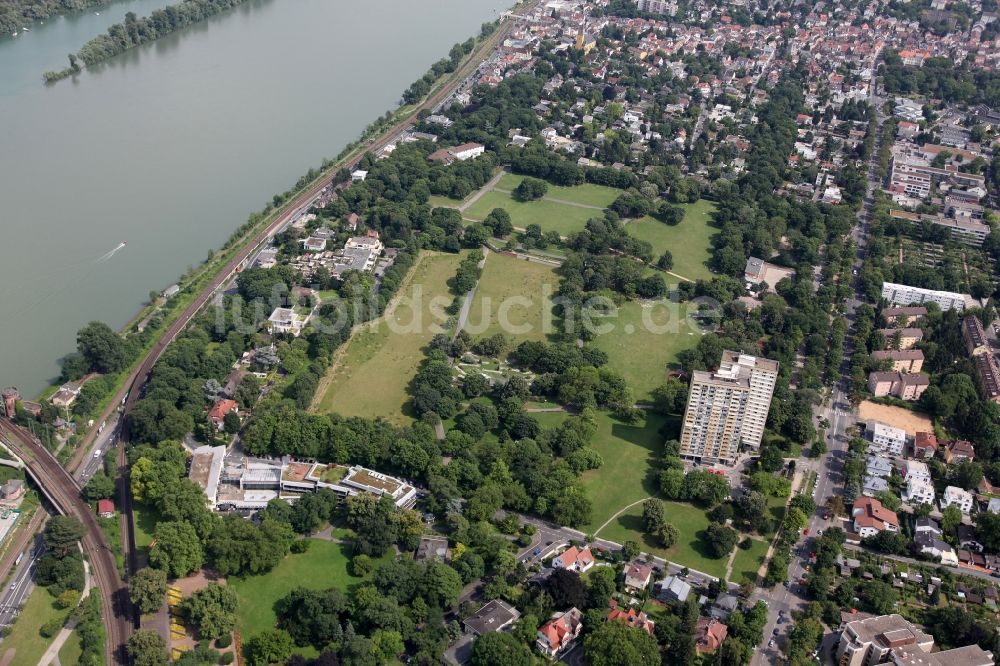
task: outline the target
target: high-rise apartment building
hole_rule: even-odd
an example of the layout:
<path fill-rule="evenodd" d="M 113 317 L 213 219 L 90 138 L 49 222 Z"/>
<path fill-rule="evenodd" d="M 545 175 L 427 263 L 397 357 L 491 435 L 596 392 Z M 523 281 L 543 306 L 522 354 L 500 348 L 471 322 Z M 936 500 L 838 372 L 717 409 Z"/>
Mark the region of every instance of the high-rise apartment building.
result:
<path fill-rule="evenodd" d="M 698 461 L 732 463 L 741 449 L 758 449 L 761 441 L 778 372 L 778 362 L 727 350 L 723 352 L 719 369 L 713 372 L 695 371 L 692 376 L 687 406 L 684 417 L 680 443 L 680 453 L 682 457 Z"/>

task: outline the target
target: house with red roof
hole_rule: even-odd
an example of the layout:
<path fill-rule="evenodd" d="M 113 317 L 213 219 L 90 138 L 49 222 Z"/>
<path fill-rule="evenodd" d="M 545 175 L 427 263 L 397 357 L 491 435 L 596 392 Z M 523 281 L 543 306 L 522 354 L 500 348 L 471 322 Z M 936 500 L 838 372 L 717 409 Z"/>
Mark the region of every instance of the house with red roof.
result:
<path fill-rule="evenodd" d="M 620 609 L 615 599 L 610 600 L 610 611 L 606 619 L 608 621 L 616 621 L 623 622 L 630 627 L 640 629 L 652 635 L 655 628 L 655 621 L 649 620 L 645 612 L 638 612 L 633 608 L 629 607 L 627 611 Z"/>
<path fill-rule="evenodd" d="M 883 531 L 899 532 L 899 522 L 896 513 L 885 508 L 878 499 L 867 497 L 860 497 L 854 502 L 852 513 L 854 520 L 854 532 L 863 538 L 875 535 Z"/>
<path fill-rule="evenodd" d="M 208 419 L 216 429 L 221 431 L 223 429 L 225 416 L 231 412 L 236 412 L 238 415 L 238 405 L 234 400 L 228 399 L 219 399 L 213 406 L 209 412 Z"/>
<path fill-rule="evenodd" d="M 563 568 L 581 573 L 585 572 L 594 566 L 595 560 L 589 548 L 585 547 L 581 550 L 575 546 L 571 546 L 553 559 L 551 564 L 553 568 Z"/>
<path fill-rule="evenodd" d="M 551 619 L 539 628 L 537 636 L 536 645 L 541 652 L 551 659 L 565 652 L 576 640 L 583 631 L 583 615 L 581 611 L 574 607 L 565 612 L 554 614 Z"/>
<path fill-rule="evenodd" d="M 100 499 L 97 504 L 97 512 L 100 517 L 105 518 L 113 518 L 115 515 L 115 506 L 113 501 L 109 499 Z"/>
<path fill-rule="evenodd" d="M 926 459 L 933 458 L 938 447 L 938 442 L 936 436 L 930 432 L 916 432 L 914 440 L 914 456 L 917 458 Z"/>
<path fill-rule="evenodd" d="M 699 617 L 695 630 L 696 642 L 696 650 L 698 654 L 710 654 L 715 652 L 719 648 L 726 637 L 728 632 L 728 626 L 714 618 Z"/>

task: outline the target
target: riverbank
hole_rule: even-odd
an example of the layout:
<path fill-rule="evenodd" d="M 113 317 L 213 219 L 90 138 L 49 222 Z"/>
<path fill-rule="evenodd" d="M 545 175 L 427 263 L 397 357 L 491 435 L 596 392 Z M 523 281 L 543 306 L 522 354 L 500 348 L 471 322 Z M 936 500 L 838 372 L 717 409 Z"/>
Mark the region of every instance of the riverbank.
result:
<path fill-rule="evenodd" d="M 183 0 L 185 1 L 155 11 L 149 16 L 138 18 L 131 11 L 127 14 L 124 22 L 113 24 L 105 34 L 98 35 L 84 44 L 76 54 L 69 54 L 70 67 L 57 71 L 48 71 L 43 74 L 44 81 L 50 84 L 81 72 L 80 62 L 89 67 L 114 57 L 130 49 L 153 41 L 246 3 L 249 0 Z"/>

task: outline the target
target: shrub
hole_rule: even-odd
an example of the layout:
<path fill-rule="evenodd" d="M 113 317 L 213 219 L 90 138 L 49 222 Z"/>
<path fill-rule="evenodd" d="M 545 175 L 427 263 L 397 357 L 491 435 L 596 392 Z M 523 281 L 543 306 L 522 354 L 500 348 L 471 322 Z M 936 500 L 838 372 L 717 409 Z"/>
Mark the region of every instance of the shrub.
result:
<path fill-rule="evenodd" d="M 220 658 L 218 663 L 224 665 L 228 665 L 233 663 L 234 659 L 234 655 L 231 651 L 226 653 L 222 654 Z"/>
<path fill-rule="evenodd" d="M 50 620 L 42 625 L 39 629 L 39 634 L 44 638 L 51 638 L 55 636 L 63 626 L 65 622 L 65 617 L 60 616 Z"/>
<path fill-rule="evenodd" d="M 298 554 L 305 553 L 309 548 L 312 542 L 308 539 L 300 539 L 293 542 L 290 547 L 290 551 L 294 554 Z"/>
<path fill-rule="evenodd" d="M 232 639 L 231 635 L 227 634 L 216 639 L 215 643 L 215 647 L 219 649 L 224 649 L 229 647 L 232 643 Z"/>

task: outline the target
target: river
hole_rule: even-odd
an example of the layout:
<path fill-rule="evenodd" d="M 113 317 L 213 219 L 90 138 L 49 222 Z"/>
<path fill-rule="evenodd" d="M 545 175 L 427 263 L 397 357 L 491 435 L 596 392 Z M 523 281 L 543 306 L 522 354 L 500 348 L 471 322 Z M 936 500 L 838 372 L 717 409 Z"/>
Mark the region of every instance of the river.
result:
<path fill-rule="evenodd" d="M 142 17 L 169 0 L 131 0 L 35 25 L 15 39 L 5 36 L 0 41 L 0 386 L 17 386 L 25 396 L 34 396 L 59 374 L 58 359 L 75 348 L 75 330 L 95 319 L 117 328 L 126 324 L 154 291 L 162 290 L 222 243 L 248 216 L 326 157 L 333 157 L 372 120 L 397 104 L 401 92 L 456 43 L 478 33 L 480 25 L 512 4 L 511 0 L 258 0 L 129 52 L 77 77 L 45 87 L 41 73 L 66 66 L 66 55 L 131 11 Z M 123 240 L 128 245 L 106 261 L 99 259 Z"/>

